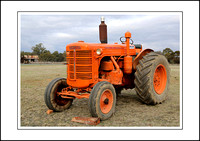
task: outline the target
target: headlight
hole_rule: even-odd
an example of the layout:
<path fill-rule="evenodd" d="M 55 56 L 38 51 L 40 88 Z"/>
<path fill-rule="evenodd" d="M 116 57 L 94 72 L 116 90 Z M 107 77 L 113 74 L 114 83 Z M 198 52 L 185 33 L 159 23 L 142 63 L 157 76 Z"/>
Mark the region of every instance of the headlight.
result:
<path fill-rule="evenodd" d="M 101 49 L 97 49 L 96 51 L 97 55 L 99 55 L 103 52 L 102 51 Z"/>

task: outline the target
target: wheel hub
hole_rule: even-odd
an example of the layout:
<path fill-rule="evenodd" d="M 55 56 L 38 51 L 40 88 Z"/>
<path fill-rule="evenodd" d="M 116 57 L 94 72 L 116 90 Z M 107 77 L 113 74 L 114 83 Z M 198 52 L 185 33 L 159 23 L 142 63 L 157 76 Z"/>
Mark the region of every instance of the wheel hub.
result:
<path fill-rule="evenodd" d="M 107 97 L 104 101 L 105 104 L 108 104 L 109 103 L 109 99 Z"/>
<path fill-rule="evenodd" d="M 164 66 L 164 65 L 161 64 L 157 66 L 154 73 L 153 83 L 155 92 L 160 95 L 161 94 L 162 94 L 165 89 L 167 80 L 167 75 L 166 70 Z"/>
<path fill-rule="evenodd" d="M 113 103 L 113 96 L 112 92 L 108 89 L 104 91 L 101 96 L 100 101 L 100 106 L 101 112 L 105 114 L 108 113 L 110 113 L 108 112 L 112 109 Z"/>

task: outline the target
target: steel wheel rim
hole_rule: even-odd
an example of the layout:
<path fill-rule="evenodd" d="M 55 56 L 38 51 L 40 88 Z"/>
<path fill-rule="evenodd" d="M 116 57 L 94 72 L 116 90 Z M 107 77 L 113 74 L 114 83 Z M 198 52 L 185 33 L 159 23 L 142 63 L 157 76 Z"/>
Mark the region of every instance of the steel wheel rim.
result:
<path fill-rule="evenodd" d="M 53 101 L 58 105 L 60 106 L 64 106 L 70 102 L 70 99 L 66 99 L 65 97 L 65 99 L 58 95 L 57 92 L 61 92 L 61 91 L 64 86 L 60 85 L 59 84 L 54 92 L 54 97 Z"/>
<path fill-rule="evenodd" d="M 100 101 L 100 106 L 101 112 L 105 114 L 110 113 L 108 112 L 112 109 L 113 101 L 113 96 L 112 92 L 108 89 L 104 91 L 101 96 Z"/>
<path fill-rule="evenodd" d="M 164 65 L 161 64 L 157 66 L 154 73 L 153 83 L 155 92 L 160 95 L 164 92 L 166 85 L 167 79 L 167 75 L 166 70 L 164 66 Z"/>

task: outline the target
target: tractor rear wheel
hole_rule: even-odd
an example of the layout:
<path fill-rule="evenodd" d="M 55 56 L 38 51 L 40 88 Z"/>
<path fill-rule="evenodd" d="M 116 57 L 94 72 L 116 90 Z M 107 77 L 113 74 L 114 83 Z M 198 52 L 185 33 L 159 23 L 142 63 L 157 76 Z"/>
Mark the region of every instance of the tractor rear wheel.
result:
<path fill-rule="evenodd" d="M 57 78 L 53 80 L 52 80 L 46 88 L 44 98 L 46 104 L 48 108 L 54 111 L 61 112 L 59 111 L 63 111 L 68 108 L 72 105 L 73 99 L 68 99 L 60 97 L 62 96 L 57 95 L 57 92 L 61 92 L 62 89 L 67 87 L 68 86 L 66 82 L 66 79 L 64 78 Z"/>
<path fill-rule="evenodd" d="M 134 84 L 135 82 L 135 89 L 138 95 L 143 102 L 147 104 L 151 104 L 155 105 L 156 104 L 161 103 L 166 99 L 169 87 L 170 79 L 169 81 L 170 75 L 170 71 L 168 62 L 166 58 L 162 55 L 157 54 L 153 52 L 151 52 L 142 57 L 144 58 L 140 60 L 139 63 L 136 68 L 135 77 Z"/>
<path fill-rule="evenodd" d="M 115 89 L 111 83 L 104 81 L 100 81 L 102 82 L 98 82 L 93 88 L 90 95 L 89 100 L 89 108 L 90 112 L 93 117 L 98 117 L 102 120 L 105 120 L 109 118 L 113 115 L 115 111 L 116 101 L 116 94 Z"/>

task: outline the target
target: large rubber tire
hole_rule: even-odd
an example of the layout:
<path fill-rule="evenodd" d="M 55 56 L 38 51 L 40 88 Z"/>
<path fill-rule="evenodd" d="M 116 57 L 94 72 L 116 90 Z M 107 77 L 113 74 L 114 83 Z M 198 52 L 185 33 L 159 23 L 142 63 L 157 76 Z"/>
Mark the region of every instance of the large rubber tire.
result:
<path fill-rule="evenodd" d="M 63 98 L 57 95 L 57 92 L 61 92 L 62 89 L 67 87 L 68 86 L 66 82 L 66 79 L 64 78 L 57 78 L 53 80 L 48 84 L 48 86 L 46 88 L 44 96 L 45 103 L 48 108 L 54 111 L 58 112 L 63 111 L 68 108 L 72 105 L 73 99 L 69 99 Z"/>
<path fill-rule="evenodd" d="M 136 68 L 135 77 L 134 84 L 135 82 L 135 89 L 137 93 L 140 98 L 144 103 L 149 104 L 156 105 L 154 104 L 162 103 L 167 97 L 168 92 L 169 88 L 170 78 L 170 71 L 168 62 L 166 58 L 162 55 L 152 52 L 151 52 L 147 54 L 139 61 L 139 63 Z"/>
<path fill-rule="evenodd" d="M 115 111 L 116 101 L 116 94 L 115 89 L 111 83 L 104 81 L 100 81 L 102 82 L 98 82 L 93 88 L 90 95 L 89 100 L 89 104 L 88 102 L 90 112 L 93 117 L 98 117 L 102 120 L 105 120 L 109 118 L 113 115 Z"/>

